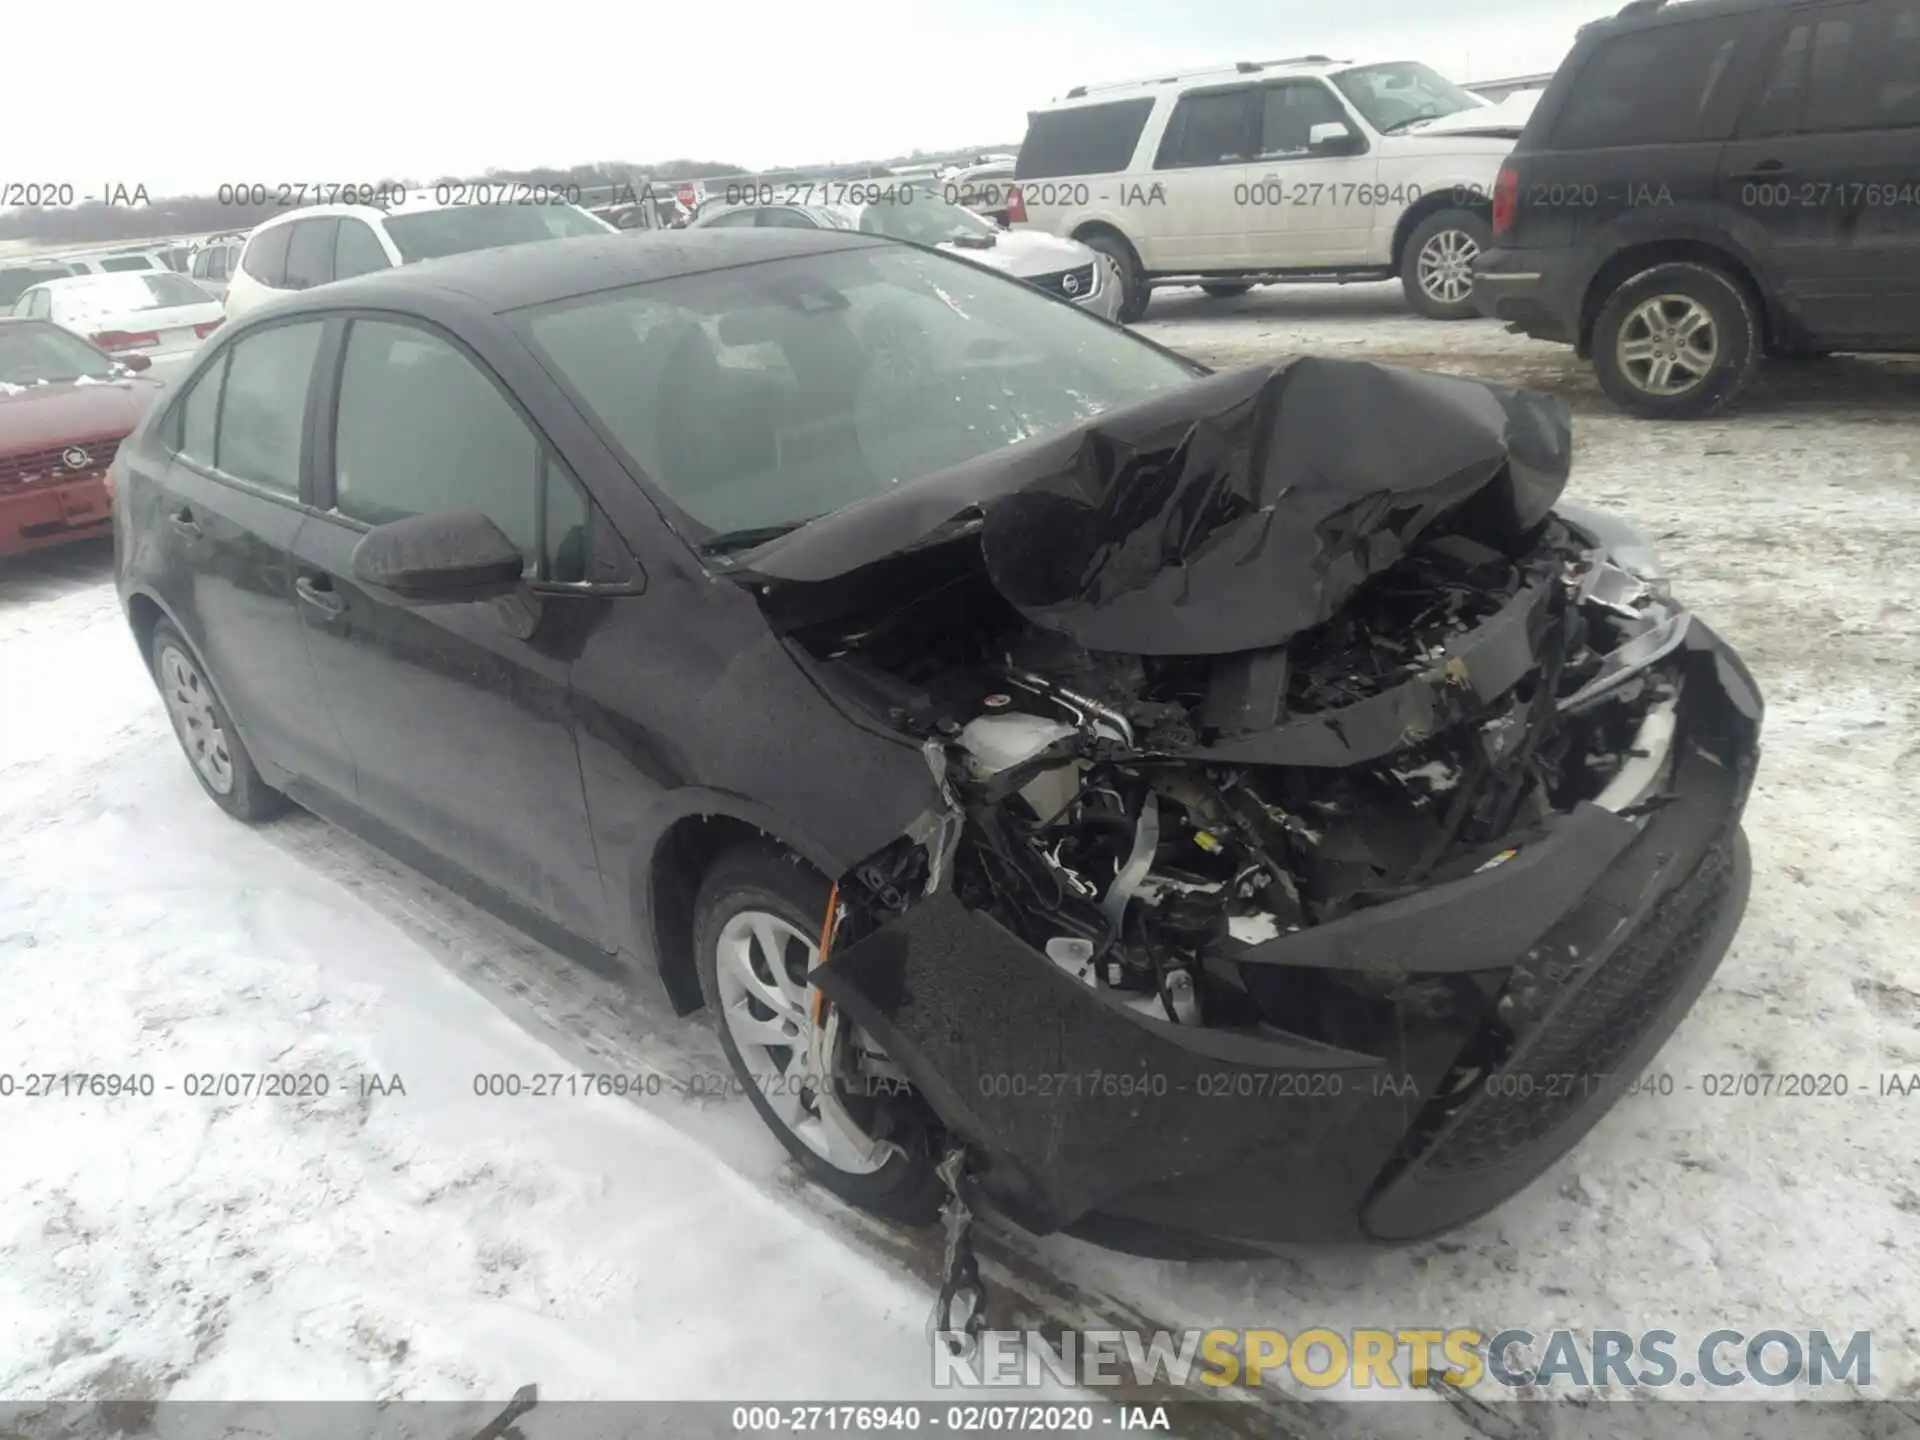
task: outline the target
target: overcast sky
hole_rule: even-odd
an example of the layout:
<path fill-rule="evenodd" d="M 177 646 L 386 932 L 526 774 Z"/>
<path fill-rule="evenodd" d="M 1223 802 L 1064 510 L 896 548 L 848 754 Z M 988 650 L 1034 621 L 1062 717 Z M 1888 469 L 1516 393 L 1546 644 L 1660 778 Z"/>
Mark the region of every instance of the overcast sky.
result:
<path fill-rule="evenodd" d="M 933 4 L 840 0 L 772 4 L 762 0 L 549 0 L 451 5 L 442 0 L 335 0 L 323 5 L 156 6 L 148 0 L 97 0 L 79 10 L 23 3 L 8 18 L 0 181 L 69 181 L 84 195 L 116 182 L 162 194 L 210 191 L 222 182 L 340 183 L 617 159 L 640 162 L 686 156 L 767 168 L 1020 139 L 1029 108 L 1077 84 L 1135 77 L 1178 66 L 1319 52 L 1370 59 L 1419 58 L 1461 81 L 1553 68 L 1581 22 L 1619 7 L 1585 0 L 954 0 Z"/>

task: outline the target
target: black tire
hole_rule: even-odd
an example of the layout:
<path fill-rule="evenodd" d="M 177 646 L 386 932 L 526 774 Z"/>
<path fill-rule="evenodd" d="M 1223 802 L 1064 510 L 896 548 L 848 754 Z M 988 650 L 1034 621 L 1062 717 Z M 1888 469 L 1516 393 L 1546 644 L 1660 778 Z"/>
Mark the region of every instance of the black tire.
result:
<path fill-rule="evenodd" d="M 1694 419 L 1710 413 L 1738 393 L 1751 376 L 1764 350 L 1758 311 L 1745 286 L 1726 271 L 1702 262 L 1678 261 L 1657 265 L 1626 280 L 1606 299 L 1595 322 L 1591 348 L 1596 375 L 1603 389 L 1622 409 L 1643 419 Z M 1671 395 L 1648 390 L 1623 364 L 1619 352 L 1623 330 L 1632 322 L 1636 332 L 1645 327 L 1634 315 L 1646 302 L 1672 296 L 1676 310 L 1682 301 L 1696 305 L 1709 316 L 1714 357 L 1698 380 Z"/>
<path fill-rule="evenodd" d="M 1489 220 L 1470 210 L 1445 208 L 1422 219 L 1409 236 L 1402 255 L 1400 277 L 1407 303 L 1415 312 L 1427 318 L 1448 321 L 1479 317 L 1473 294 L 1472 260 L 1490 247 L 1492 236 Z M 1422 277 L 1422 257 L 1430 245 L 1443 243 L 1443 237 L 1450 233 L 1455 236 L 1454 253 L 1466 263 L 1465 290 L 1453 299 L 1430 292 Z"/>
<path fill-rule="evenodd" d="M 1200 287 L 1205 294 L 1215 298 L 1229 298 L 1248 293 L 1252 287 L 1251 282 L 1203 282 Z"/>
<path fill-rule="evenodd" d="M 1138 257 L 1129 243 L 1121 236 L 1111 231 L 1097 230 L 1078 237 L 1087 246 L 1111 258 L 1118 269 L 1121 279 L 1123 299 L 1117 318 L 1122 323 L 1133 323 L 1145 314 L 1151 295 L 1151 290 Z"/>
<path fill-rule="evenodd" d="M 258 824 L 288 809 L 286 797 L 266 784 L 193 649 L 169 621 L 161 620 L 154 629 L 149 650 L 150 669 L 193 774 L 212 800 L 230 815 L 246 824 Z M 197 710 L 198 724 L 185 717 Z"/>
<path fill-rule="evenodd" d="M 818 873 L 772 844 L 749 844 L 725 852 L 706 875 L 696 900 L 694 932 L 697 969 L 702 992 L 732 1070 L 762 1119 L 809 1177 L 851 1204 L 888 1219 L 920 1225 L 935 1220 L 942 1195 L 924 1111 L 906 1097 L 857 1100 L 872 1108 L 873 1129 L 900 1147 L 880 1168 L 867 1174 L 841 1170 L 813 1150 L 778 1117 L 740 1051 L 723 1015 L 717 958 L 718 942 L 727 922 L 743 912 L 756 909 L 780 917 L 805 934 L 817 934 L 824 918 L 830 886 Z"/>

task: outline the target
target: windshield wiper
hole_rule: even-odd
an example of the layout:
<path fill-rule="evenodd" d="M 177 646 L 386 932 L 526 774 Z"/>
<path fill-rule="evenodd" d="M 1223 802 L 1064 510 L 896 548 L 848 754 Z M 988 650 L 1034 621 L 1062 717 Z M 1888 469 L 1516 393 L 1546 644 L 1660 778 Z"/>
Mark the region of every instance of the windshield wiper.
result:
<path fill-rule="evenodd" d="M 704 554 L 721 554 L 742 549 L 749 549 L 786 535 L 808 523 L 812 517 L 756 527 L 748 527 L 722 532 L 702 542 L 700 549 Z"/>

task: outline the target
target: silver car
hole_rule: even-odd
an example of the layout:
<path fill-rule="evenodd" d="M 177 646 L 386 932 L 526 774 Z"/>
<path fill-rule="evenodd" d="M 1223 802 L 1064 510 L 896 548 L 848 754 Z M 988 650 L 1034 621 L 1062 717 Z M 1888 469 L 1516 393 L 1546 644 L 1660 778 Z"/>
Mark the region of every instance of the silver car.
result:
<path fill-rule="evenodd" d="M 742 185 L 739 190 L 747 203 L 707 204 L 687 228 L 768 227 L 852 230 L 934 247 L 1023 280 L 1105 319 L 1116 321 L 1123 298 L 1113 261 L 1078 241 L 1033 230 L 1009 231 L 968 210 L 941 199 L 937 187 L 877 180 L 868 182 L 820 182 L 812 184 Z"/>

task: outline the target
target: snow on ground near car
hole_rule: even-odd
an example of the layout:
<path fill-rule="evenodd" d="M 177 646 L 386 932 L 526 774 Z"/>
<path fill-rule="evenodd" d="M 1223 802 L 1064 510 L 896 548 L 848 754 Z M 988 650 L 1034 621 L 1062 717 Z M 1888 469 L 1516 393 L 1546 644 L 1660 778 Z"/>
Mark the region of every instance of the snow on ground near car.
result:
<path fill-rule="evenodd" d="M 804 1187 L 744 1101 L 477 1100 L 475 1071 L 718 1071 L 708 1031 L 659 1016 L 311 816 L 245 832 L 199 794 L 128 642 L 98 550 L 41 556 L 0 571 L 0 1055 L 18 1068 L 156 1072 L 314 1067 L 401 1075 L 406 1097 L 217 1105 L 165 1093 L 143 1101 L 0 1101 L 0 1394 L 501 1395 L 529 1379 L 556 1393 L 632 1396 L 739 1393 L 905 1395 L 924 1385 L 926 1278 L 938 1237 L 889 1233 Z M 1481 374 L 1567 393 L 1577 409 L 1573 498 L 1623 511 L 1654 535 L 1684 597 L 1743 651 L 1768 698 L 1764 761 L 1747 816 L 1756 873 L 1747 921 L 1714 982 L 1657 1060 L 1676 1093 L 1631 1095 L 1540 1182 L 1489 1217 L 1445 1239 L 1400 1251 L 1183 1265 L 1136 1260 L 1067 1240 L 1006 1236 L 988 1244 L 988 1283 L 1056 1315 L 1136 1316 L 1149 1325 L 1668 1328 L 1689 1342 L 1716 1328 L 1872 1330 L 1876 1394 L 1920 1394 L 1920 1101 L 1874 1095 L 1880 1075 L 1920 1072 L 1920 858 L 1912 793 L 1920 773 L 1919 364 L 1843 359 L 1767 374 L 1738 409 L 1707 423 L 1651 426 L 1612 413 L 1571 354 L 1477 323 L 1438 325 L 1407 316 L 1393 287 L 1262 289 L 1224 303 L 1182 291 L 1158 295 L 1142 331 L 1216 365 L 1307 349 Z M 1844 1073 L 1846 1099 L 1707 1098 L 1703 1074 Z M 1429 1408 L 1416 1423 L 1508 1435 L 1508 1420 Z"/>
<path fill-rule="evenodd" d="M 14 1084 L 0 1115 L 0 1397 L 501 1399 L 531 1380 L 546 1398 L 898 1398 L 930 1394 L 925 1287 L 896 1267 L 856 1253 L 816 1215 L 787 1199 L 783 1172 L 744 1106 L 704 1116 L 707 1144 L 628 1101 L 601 1097 L 477 1098 L 472 1077 L 574 1069 L 481 997 L 389 917 L 272 834 L 240 828 L 208 803 L 180 760 L 92 547 L 90 581 L 28 604 L 0 580 L 0 690 L 7 698 L 0 803 L 0 1056 Z M 189 1098 L 188 1076 L 297 1071 L 328 1076 L 328 1094 L 295 1098 Z M 155 1094 L 117 1098 L 25 1098 L 28 1073 L 152 1074 Z M 727 1129 L 754 1140 L 739 1170 L 725 1161 Z M 294 836 L 325 827 L 298 815 L 278 827 Z"/>

